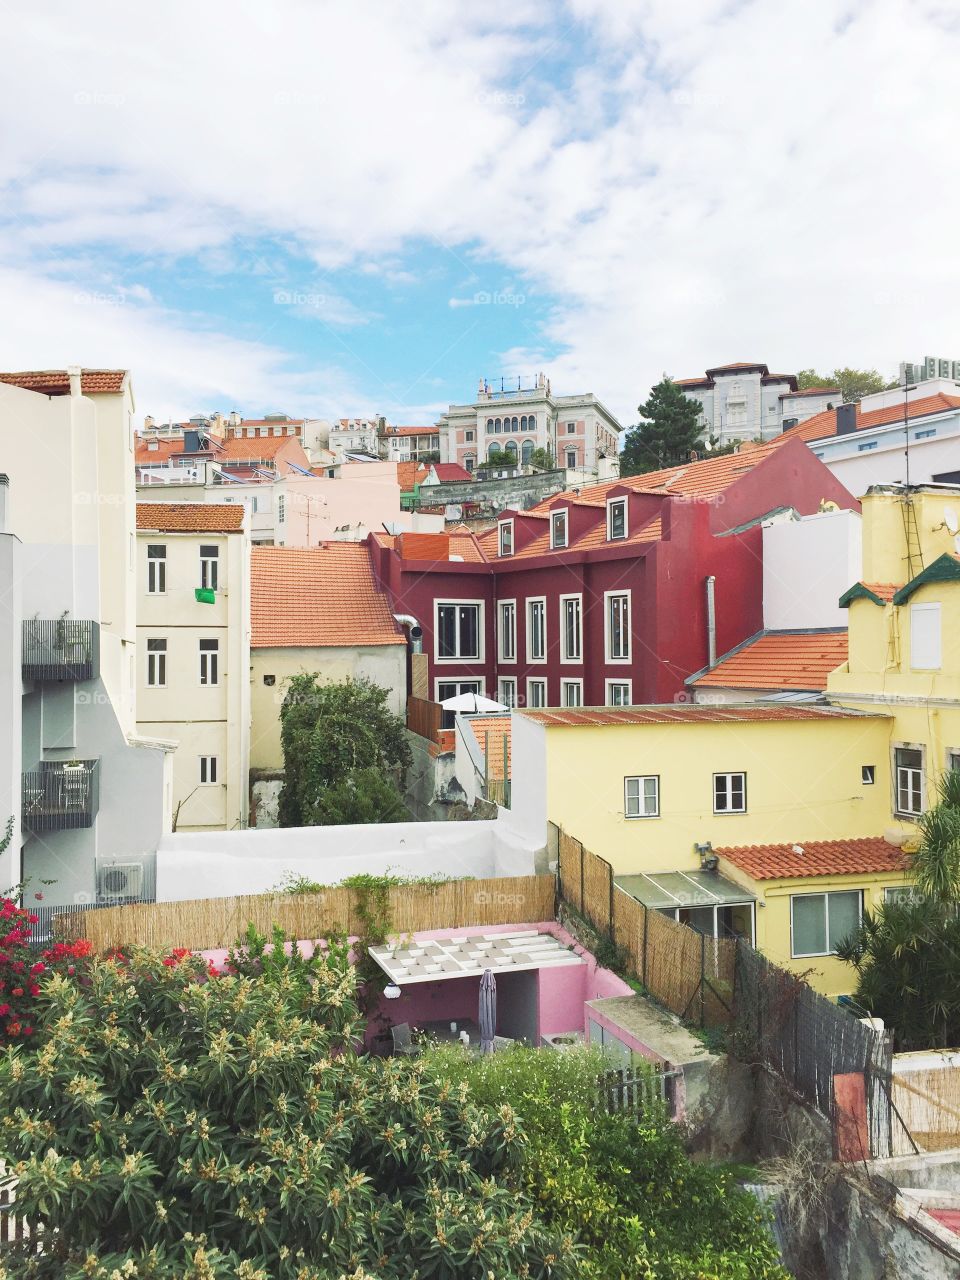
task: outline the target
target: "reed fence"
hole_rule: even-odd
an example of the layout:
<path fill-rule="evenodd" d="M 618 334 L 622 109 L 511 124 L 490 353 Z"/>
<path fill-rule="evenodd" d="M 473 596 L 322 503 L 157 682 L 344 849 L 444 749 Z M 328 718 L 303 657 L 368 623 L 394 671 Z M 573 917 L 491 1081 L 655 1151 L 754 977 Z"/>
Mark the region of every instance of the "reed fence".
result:
<path fill-rule="evenodd" d="M 310 940 L 335 931 L 355 936 L 363 932 L 363 904 L 360 890 L 340 885 L 314 894 L 271 894 L 130 905 L 69 912 L 54 918 L 56 935 L 69 940 L 87 938 L 98 952 L 116 946 L 142 945 L 153 948 L 183 947 L 194 950 L 230 947 L 251 922 L 264 934 L 278 924 L 288 935 Z M 529 923 L 555 919 L 555 879 L 550 875 L 399 885 L 387 890 L 392 932 L 409 933 L 433 929 Z"/>

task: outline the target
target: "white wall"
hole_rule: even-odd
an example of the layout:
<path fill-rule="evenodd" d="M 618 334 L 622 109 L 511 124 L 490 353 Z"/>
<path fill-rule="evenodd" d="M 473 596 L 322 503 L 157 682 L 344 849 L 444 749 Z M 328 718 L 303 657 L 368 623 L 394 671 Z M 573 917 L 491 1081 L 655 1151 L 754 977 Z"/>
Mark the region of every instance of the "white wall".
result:
<path fill-rule="evenodd" d="M 518 838 L 529 841 L 540 850 L 546 845 L 547 817 L 546 743 L 544 726 L 522 715 L 513 714 L 511 734 L 511 809 L 502 811 L 503 822 L 517 833 Z"/>
<path fill-rule="evenodd" d="M 855 497 L 862 498 L 872 485 L 905 483 L 907 471 L 903 423 L 880 430 L 862 431 L 828 440 L 812 442 L 809 447 Z M 933 483 L 933 476 L 960 470 L 960 413 L 949 419 L 941 419 L 936 422 L 919 419 L 911 420 L 909 471 L 911 485 Z M 937 437 L 917 439 L 917 432 L 936 428 Z M 860 447 L 875 439 L 878 447 L 867 450 Z"/>
<path fill-rule="evenodd" d="M 433 874 L 481 878 L 533 874 L 536 849 L 499 818 L 490 822 L 409 823 L 268 829 L 213 833 L 188 832 L 168 835 L 161 841 L 157 856 L 157 901 L 171 901 L 269 892 L 290 874 L 307 876 L 323 884 L 334 884 L 357 873 L 383 874 L 388 871 L 412 875 Z"/>
<path fill-rule="evenodd" d="M 858 513 L 842 510 L 816 514 L 796 520 L 777 521 L 763 526 L 763 593 L 764 627 L 769 630 L 805 628 L 847 627 L 847 612 L 837 606 L 840 595 L 861 578 L 861 519 Z"/>

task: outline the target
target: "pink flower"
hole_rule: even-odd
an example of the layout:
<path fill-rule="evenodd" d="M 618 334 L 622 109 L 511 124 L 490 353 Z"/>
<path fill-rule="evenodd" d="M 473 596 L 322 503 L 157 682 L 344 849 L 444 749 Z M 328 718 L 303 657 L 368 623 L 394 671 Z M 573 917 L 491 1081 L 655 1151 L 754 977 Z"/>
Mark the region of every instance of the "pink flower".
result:
<path fill-rule="evenodd" d="M 21 987 L 13 988 L 11 994 L 15 997 L 22 997 L 24 994 L 24 989 Z"/>

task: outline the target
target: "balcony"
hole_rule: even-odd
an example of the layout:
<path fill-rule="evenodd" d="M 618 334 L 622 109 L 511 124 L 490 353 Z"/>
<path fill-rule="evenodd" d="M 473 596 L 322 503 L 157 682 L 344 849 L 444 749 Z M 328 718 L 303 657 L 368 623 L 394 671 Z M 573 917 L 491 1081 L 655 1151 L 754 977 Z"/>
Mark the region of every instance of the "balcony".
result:
<path fill-rule="evenodd" d="M 33 832 L 44 832 L 88 828 L 92 826 L 99 807 L 99 760 L 85 760 L 70 763 L 42 762 L 39 769 L 22 774 L 22 826 Z"/>
<path fill-rule="evenodd" d="M 22 623 L 22 674 L 25 679 L 44 681 L 84 681 L 98 678 L 100 669 L 100 647 L 99 624 L 91 620 L 81 620 L 63 617 L 55 620 L 28 619 Z"/>

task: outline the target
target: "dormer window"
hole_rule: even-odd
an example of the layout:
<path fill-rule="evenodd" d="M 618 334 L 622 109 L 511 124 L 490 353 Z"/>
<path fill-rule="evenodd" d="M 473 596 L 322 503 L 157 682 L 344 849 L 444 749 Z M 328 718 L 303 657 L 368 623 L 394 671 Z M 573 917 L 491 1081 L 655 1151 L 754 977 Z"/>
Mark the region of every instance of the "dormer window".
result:
<path fill-rule="evenodd" d="M 565 549 L 568 544 L 568 513 L 567 508 L 552 512 L 550 525 L 551 529 L 551 549 Z"/>
<path fill-rule="evenodd" d="M 608 540 L 624 540 L 627 536 L 627 498 L 618 498 L 607 503 L 607 522 L 608 526 L 607 533 Z"/>
<path fill-rule="evenodd" d="M 500 556 L 509 556 L 513 554 L 514 546 L 514 525 L 512 520 L 499 523 L 499 552 Z"/>

